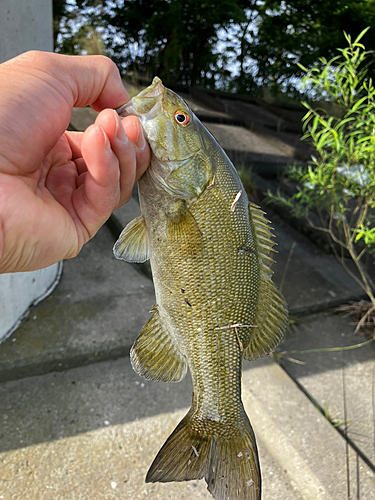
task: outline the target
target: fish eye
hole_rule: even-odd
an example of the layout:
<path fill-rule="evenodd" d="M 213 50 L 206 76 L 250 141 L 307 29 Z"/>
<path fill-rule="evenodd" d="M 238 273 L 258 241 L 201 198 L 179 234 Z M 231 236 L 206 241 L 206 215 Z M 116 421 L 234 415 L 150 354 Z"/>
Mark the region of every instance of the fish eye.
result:
<path fill-rule="evenodd" d="M 184 126 L 188 125 L 190 121 L 190 117 L 189 116 L 186 112 L 182 111 L 176 111 L 174 115 L 175 119 L 180 125 Z"/>

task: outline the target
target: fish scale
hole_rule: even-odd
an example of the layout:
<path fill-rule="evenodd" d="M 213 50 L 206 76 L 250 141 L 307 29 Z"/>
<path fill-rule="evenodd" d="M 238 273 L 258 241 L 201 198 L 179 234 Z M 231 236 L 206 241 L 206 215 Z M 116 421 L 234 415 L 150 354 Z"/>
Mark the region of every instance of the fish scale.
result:
<path fill-rule="evenodd" d="M 259 208 L 250 203 L 235 169 L 221 147 L 182 100 L 155 78 L 152 84 L 119 110 L 120 115 L 133 114 L 139 117 L 145 134 L 153 152 L 150 166 L 138 183 L 142 215 L 125 228 L 114 248 L 115 256 L 130 262 L 143 262 L 150 258 L 156 298 L 151 317 L 131 349 L 131 361 L 136 372 L 149 379 L 170 382 L 180 382 L 189 366 L 193 384 L 192 404 L 190 410 L 161 448 L 145 477 L 148 482 L 180 481 L 205 478 L 210 492 L 218 500 L 259 500 L 261 496 L 261 478 L 255 437 L 241 400 L 241 374 L 242 358 L 254 359 L 274 349 L 284 333 L 287 322 L 287 308 L 284 300 L 271 280 L 269 252 L 273 246 L 269 225 Z"/>

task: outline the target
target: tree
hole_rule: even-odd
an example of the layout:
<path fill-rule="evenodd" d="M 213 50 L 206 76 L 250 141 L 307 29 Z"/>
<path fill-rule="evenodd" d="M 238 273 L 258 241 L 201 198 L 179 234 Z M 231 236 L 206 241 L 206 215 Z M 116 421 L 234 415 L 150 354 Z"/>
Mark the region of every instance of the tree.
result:
<path fill-rule="evenodd" d="M 264 87 L 297 95 L 298 82 L 303 75 L 297 63 L 310 67 L 319 62 L 320 57 L 332 57 L 341 40 L 343 29 L 354 38 L 367 26 L 375 27 L 375 0 L 154 0 L 53 0 L 54 12 L 54 35 L 57 51 L 75 54 L 86 50 L 84 38 L 91 40 L 92 33 L 100 34 L 106 53 L 115 61 L 123 72 L 131 71 L 150 77 L 156 74 L 168 82 L 223 88 L 242 93 L 253 93 Z M 375 39 L 367 34 L 366 43 L 369 49 L 375 49 Z"/>
<path fill-rule="evenodd" d="M 225 59 L 225 54 L 221 54 L 216 48 L 219 29 L 246 20 L 244 12 L 245 0 L 149 0 L 74 0 L 68 9 L 56 11 L 56 21 L 62 29 L 63 35 L 58 50 L 68 51 L 75 53 L 80 50 L 77 41 L 77 26 L 83 23 L 94 28 L 104 28 L 101 33 L 107 52 L 123 71 L 133 71 L 151 76 L 157 74 L 166 81 L 214 87 L 219 75 L 226 72 L 222 63 Z M 74 23 L 70 22 L 75 14 Z"/>
<path fill-rule="evenodd" d="M 259 87 L 255 77 L 257 69 L 255 62 L 249 55 L 251 53 L 251 49 L 255 36 L 260 12 L 258 5 L 258 0 L 252 0 L 245 3 L 244 13 L 244 17 L 243 21 L 237 22 L 232 22 L 225 31 L 225 35 L 221 36 L 221 40 L 226 46 L 225 48 L 226 58 L 223 63 L 237 68 L 236 73 L 228 78 L 229 82 L 223 82 L 222 86 L 228 90 L 236 93 L 245 94 L 249 93 L 253 95 L 257 92 Z"/>
<path fill-rule="evenodd" d="M 69 16 L 69 11 L 67 7 L 67 0 L 53 0 L 53 31 L 54 49 L 58 48 L 58 38 L 61 31 L 61 25 L 64 19 L 67 19 Z"/>
<path fill-rule="evenodd" d="M 368 26 L 375 28 L 375 0 L 265 0 L 259 12 L 256 35 L 248 55 L 256 62 L 258 70 L 257 77 L 263 84 L 275 89 L 291 90 L 295 87 L 296 79 L 300 79 L 304 74 L 298 66 L 301 62 L 306 68 L 318 63 L 321 57 L 332 58 L 341 43 L 343 30 L 354 39 Z M 375 49 L 375 41 L 373 37 L 366 36 L 366 44 L 369 49 Z"/>
<path fill-rule="evenodd" d="M 105 6 L 109 2 L 101 0 L 53 0 L 53 18 L 54 40 L 54 48 L 56 52 L 73 55 L 86 54 L 106 54 L 106 40 L 104 36 L 106 30 L 103 23 L 102 13 Z"/>
<path fill-rule="evenodd" d="M 240 1 L 234 0 L 154 0 L 147 2 L 140 0 L 125 0 L 122 5 L 114 7 L 105 19 L 116 30 L 112 36 L 113 54 L 120 64 L 123 60 L 127 66 L 141 73 L 157 74 L 168 82 L 176 82 L 189 85 L 201 85 L 213 87 L 221 71 L 220 59 L 221 55 L 215 49 L 218 39 L 218 30 L 234 22 L 245 20 L 244 11 Z"/>

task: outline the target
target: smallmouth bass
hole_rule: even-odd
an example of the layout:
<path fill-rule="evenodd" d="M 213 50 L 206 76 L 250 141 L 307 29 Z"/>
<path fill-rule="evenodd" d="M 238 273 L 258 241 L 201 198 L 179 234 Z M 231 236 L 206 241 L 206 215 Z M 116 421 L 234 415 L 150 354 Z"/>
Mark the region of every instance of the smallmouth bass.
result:
<path fill-rule="evenodd" d="M 218 143 L 179 96 L 163 86 L 161 80 L 155 77 L 151 85 L 118 110 L 121 117 L 131 114 L 139 117 L 146 137 L 153 152 L 150 166 L 139 181 L 139 196 L 142 215 L 128 224 L 115 244 L 114 251 L 116 257 L 131 262 L 151 261 L 156 297 L 151 317 L 133 345 L 130 355 L 134 371 L 148 379 L 169 382 L 178 382 L 184 377 L 189 366 L 193 383 L 192 407 L 160 450 L 146 475 L 146 482 L 182 481 L 205 478 L 210 492 L 217 500 L 259 500 L 261 496 L 261 478 L 255 437 L 241 400 L 241 367 L 243 358 L 252 360 L 267 354 L 277 346 L 286 328 L 288 315 L 285 301 L 271 280 L 270 253 L 272 246 L 270 227 L 261 210 L 249 201 L 234 167 Z"/>

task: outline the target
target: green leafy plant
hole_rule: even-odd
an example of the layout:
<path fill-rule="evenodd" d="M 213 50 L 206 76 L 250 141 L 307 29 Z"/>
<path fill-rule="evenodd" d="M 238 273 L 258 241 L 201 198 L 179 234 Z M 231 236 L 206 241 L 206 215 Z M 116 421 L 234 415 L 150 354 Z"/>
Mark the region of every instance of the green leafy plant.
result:
<path fill-rule="evenodd" d="M 344 34 L 349 46 L 339 50 L 340 54 L 330 60 L 321 59 L 321 68 L 307 69 L 301 66 L 306 73 L 302 83 L 315 92 L 326 97 L 331 105 L 324 108 L 316 108 L 307 103 L 303 103 L 308 110 L 303 119 L 304 129 L 303 139 L 310 141 L 315 152 L 306 168 L 293 166 L 287 176 L 297 182 L 297 193 L 290 197 L 279 194 L 269 196 L 269 200 L 289 207 L 295 216 L 304 217 L 312 227 L 327 234 L 329 241 L 336 256 L 346 270 L 365 291 L 370 300 L 368 313 L 375 314 L 375 287 L 364 263 L 364 255 L 375 251 L 375 231 L 374 222 L 375 194 L 375 90 L 372 80 L 367 77 L 370 54 L 360 42 L 369 27 L 353 41 L 349 35 Z M 345 256 L 350 256 L 357 268 L 359 276 L 348 267 Z"/>

